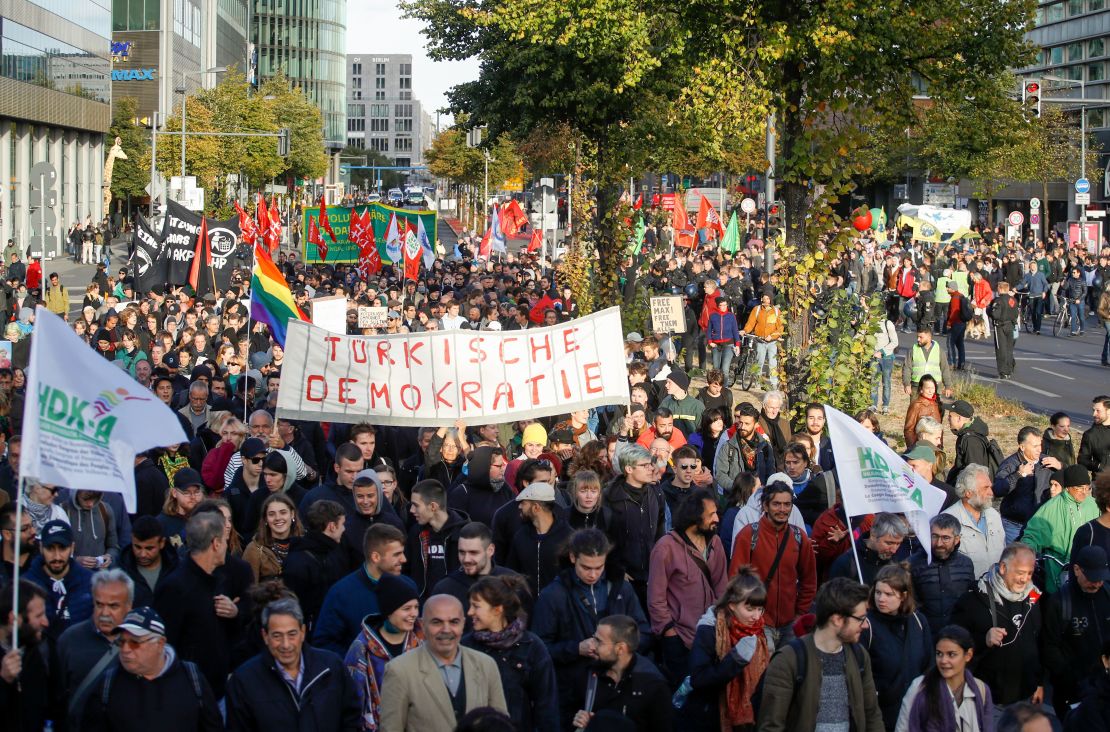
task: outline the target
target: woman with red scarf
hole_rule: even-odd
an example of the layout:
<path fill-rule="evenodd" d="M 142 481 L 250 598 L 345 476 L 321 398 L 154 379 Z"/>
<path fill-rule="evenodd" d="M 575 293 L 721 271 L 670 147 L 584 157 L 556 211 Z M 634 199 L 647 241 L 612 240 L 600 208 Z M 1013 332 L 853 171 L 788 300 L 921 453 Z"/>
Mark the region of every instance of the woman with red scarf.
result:
<path fill-rule="evenodd" d="M 773 650 L 764 632 L 763 614 L 767 596 L 765 586 L 751 567 L 742 567 L 729 583 L 717 602 L 707 610 L 698 624 L 690 654 L 689 694 L 681 708 L 684 729 L 706 732 L 735 732 L 739 730 L 754 730 L 755 720 L 752 698 L 767 667 Z"/>

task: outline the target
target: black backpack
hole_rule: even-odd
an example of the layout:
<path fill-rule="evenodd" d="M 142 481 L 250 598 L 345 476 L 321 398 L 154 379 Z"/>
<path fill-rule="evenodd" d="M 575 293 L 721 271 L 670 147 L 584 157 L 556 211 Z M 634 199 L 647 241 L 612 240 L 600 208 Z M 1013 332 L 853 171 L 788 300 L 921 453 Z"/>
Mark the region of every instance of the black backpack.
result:
<path fill-rule="evenodd" d="M 804 682 L 808 668 L 807 654 L 803 638 L 795 638 L 775 651 L 775 656 L 787 647 L 793 648 L 796 661 L 792 696 L 796 696 L 798 690 Z M 752 697 L 753 708 L 757 716 L 760 708 L 764 690 L 763 688 L 766 675 L 766 671 L 758 682 L 756 690 Z M 850 644 L 862 677 L 864 666 L 864 656 L 866 652 L 858 642 Z"/>

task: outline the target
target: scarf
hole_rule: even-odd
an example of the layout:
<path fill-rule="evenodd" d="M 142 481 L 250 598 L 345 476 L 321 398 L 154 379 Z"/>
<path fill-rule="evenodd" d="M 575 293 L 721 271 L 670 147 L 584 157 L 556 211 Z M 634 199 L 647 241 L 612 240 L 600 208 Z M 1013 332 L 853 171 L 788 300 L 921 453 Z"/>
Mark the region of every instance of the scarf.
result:
<path fill-rule="evenodd" d="M 508 649 L 517 643 L 525 631 L 525 626 L 522 618 L 518 618 L 501 631 L 474 631 L 473 635 L 476 641 L 495 649 L 502 650 Z"/>
<path fill-rule="evenodd" d="M 999 571 L 999 564 L 995 563 L 990 569 L 986 575 L 979 580 L 979 587 L 984 593 L 991 594 L 1010 602 L 1024 602 L 1035 588 L 1031 581 L 1019 591 L 1015 592 L 1007 587 Z"/>
<path fill-rule="evenodd" d="M 808 467 L 799 479 L 791 479 L 795 495 L 795 496 L 799 495 L 808 485 L 812 477 L 811 471 Z"/>
<path fill-rule="evenodd" d="M 189 459 L 179 453 L 173 456 L 168 453 L 161 455 L 158 459 L 159 465 L 166 474 L 171 484 L 176 473 L 181 469 L 189 466 Z"/>
<path fill-rule="evenodd" d="M 762 415 L 767 429 L 765 430 L 777 455 L 785 450 L 786 444 L 785 436 L 777 419 L 772 419 Z"/>
<path fill-rule="evenodd" d="M 34 529 L 36 534 L 40 534 L 44 525 L 49 521 L 52 514 L 52 504 L 40 504 L 30 500 L 29 495 L 25 489 L 26 500 L 23 501 L 23 509 L 30 515 Z"/>
<path fill-rule="evenodd" d="M 723 659 L 744 636 L 757 636 L 758 642 L 755 654 L 739 675 L 729 681 L 719 700 L 720 719 L 722 732 L 732 732 L 733 727 L 755 723 L 755 714 L 751 699 L 769 663 L 770 653 L 764 631 L 764 622 L 762 617 L 750 625 L 743 625 L 731 612 L 718 610 L 716 614 L 716 651 L 719 659 Z"/>

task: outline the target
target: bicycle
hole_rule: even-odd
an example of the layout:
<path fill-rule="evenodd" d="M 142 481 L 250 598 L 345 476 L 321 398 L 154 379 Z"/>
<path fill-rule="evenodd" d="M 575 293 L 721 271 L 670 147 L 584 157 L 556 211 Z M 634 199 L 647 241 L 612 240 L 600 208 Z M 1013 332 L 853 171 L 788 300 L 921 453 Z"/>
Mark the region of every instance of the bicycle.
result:
<path fill-rule="evenodd" d="M 750 390 L 755 380 L 754 365 L 754 345 L 755 337 L 750 335 L 741 336 L 739 353 L 734 358 L 732 364 L 732 376 L 731 383 L 746 391 Z"/>
<path fill-rule="evenodd" d="M 1071 330 L 1071 317 L 1069 308 L 1066 301 L 1061 301 L 1059 311 L 1054 320 L 1053 325 L 1053 336 L 1057 337 L 1062 333 L 1066 333 L 1070 334 Z"/>
<path fill-rule="evenodd" d="M 1025 331 L 1030 334 L 1033 333 L 1032 300 L 1028 292 L 1017 292 L 1015 295 L 1018 302 L 1018 306 L 1019 313 L 1017 326 L 1019 331 L 1024 324 Z"/>

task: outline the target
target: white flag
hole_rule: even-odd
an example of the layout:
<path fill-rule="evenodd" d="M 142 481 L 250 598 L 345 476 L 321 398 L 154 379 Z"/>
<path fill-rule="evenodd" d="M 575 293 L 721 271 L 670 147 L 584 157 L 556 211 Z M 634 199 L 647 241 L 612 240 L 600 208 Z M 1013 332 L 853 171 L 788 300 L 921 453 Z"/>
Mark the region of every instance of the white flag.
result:
<path fill-rule="evenodd" d="M 398 220 L 396 214 L 391 212 L 390 220 L 386 232 L 386 253 L 391 262 L 395 264 L 403 262 L 402 251 L 402 237 Z"/>
<path fill-rule="evenodd" d="M 879 438 L 852 418 L 830 406 L 824 406 L 844 508 L 848 517 L 883 512 L 904 514 L 931 560 L 930 520 L 940 512 L 945 498 L 945 491 L 935 487 L 911 469 L 907 463 Z"/>
<path fill-rule="evenodd" d="M 39 305 L 37 311 L 28 372 L 22 434 L 23 445 L 22 474 L 40 481 L 73 489 L 122 493 L 128 512 L 135 511 L 134 459 L 137 453 L 154 448 L 188 441 L 183 429 L 173 412 L 146 388 L 91 349 L 58 317 Z"/>
<path fill-rule="evenodd" d="M 423 252 L 424 265 L 426 269 L 431 270 L 435 260 L 435 253 L 424 224 L 423 218 L 418 215 L 418 239 L 421 245 Z"/>

